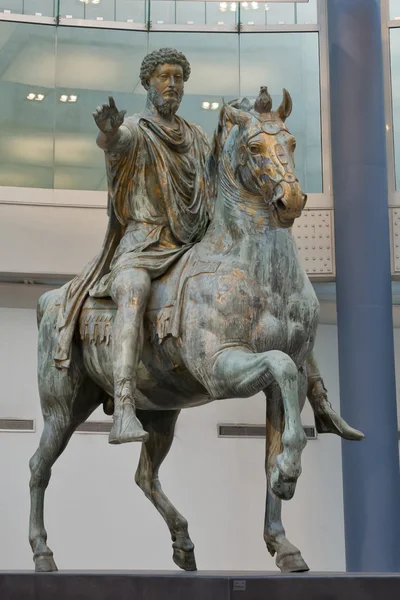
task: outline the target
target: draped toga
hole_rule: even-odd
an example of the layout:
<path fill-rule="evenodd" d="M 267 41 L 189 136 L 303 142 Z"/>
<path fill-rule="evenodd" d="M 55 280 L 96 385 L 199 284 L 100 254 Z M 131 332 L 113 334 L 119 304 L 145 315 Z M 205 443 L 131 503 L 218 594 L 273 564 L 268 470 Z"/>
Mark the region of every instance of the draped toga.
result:
<path fill-rule="evenodd" d="M 116 146 L 105 152 L 108 186 L 109 224 L 101 251 L 84 269 L 81 273 L 65 286 L 57 322 L 58 340 L 55 363 L 59 368 L 68 368 L 70 364 L 72 339 L 82 306 L 87 296 L 107 297 L 116 276 L 124 269 L 145 268 L 153 279 L 164 274 L 175 261 L 204 236 L 208 224 L 206 172 L 206 160 L 209 149 L 209 143 L 205 133 L 198 127 L 176 116 L 177 130 L 160 125 L 149 116 L 136 115 L 126 119 L 122 127 L 124 134 Z"/>

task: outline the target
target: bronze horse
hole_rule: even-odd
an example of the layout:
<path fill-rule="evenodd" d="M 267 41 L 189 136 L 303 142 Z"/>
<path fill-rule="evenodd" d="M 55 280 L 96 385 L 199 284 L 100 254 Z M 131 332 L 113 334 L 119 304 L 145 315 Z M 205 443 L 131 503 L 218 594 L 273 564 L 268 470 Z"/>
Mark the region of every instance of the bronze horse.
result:
<path fill-rule="evenodd" d="M 209 181 L 215 198 L 213 218 L 206 234 L 165 276 L 154 282 L 146 319 L 146 338 L 138 379 L 137 413 L 150 437 L 143 446 L 135 480 L 166 521 L 173 541 L 173 560 L 184 570 L 195 570 L 194 546 L 188 534 L 188 525 L 163 492 L 157 473 L 172 444 L 175 424 L 181 409 L 233 397 L 249 398 L 263 390 L 267 401 L 266 475 L 268 484 L 264 536 L 269 551 L 282 571 L 309 570 L 299 551 L 286 538 L 281 519 L 281 501 L 292 498 L 301 469 L 301 454 L 307 440 L 299 417 L 307 395 L 306 361 L 312 352 L 318 322 L 319 304 L 309 279 L 300 263 L 291 230 L 294 219 L 300 216 L 306 200 L 294 172 L 295 139 L 284 124 L 292 109 L 291 96 L 284 90 L 283 102 L 273 111 L 269 96 L 261 95 L 254 105 L 243 101 L 239 109 L 224 103 L 209 162 Z M 102 403 L 111 413 L 113 388 L 111 354 L 111 328 L 116 309 L 111 300 L 87 300 L 80 316 L 80 336 L 75 336 L 69 371 L 57 371 L 53 362 L 57 342 L 55 324 L 64 289 L 45 293 L 39 300 L 38 311 L 39 334 L 38 377 L 44 427 L 38 450 L 30 461 L 31 489 L 30 541 L 37 571 L 55 571 L 56 567 L 44 527 L 44 494 L 50 479 L 52 465 L 63 451 L 76 428 Z"/>

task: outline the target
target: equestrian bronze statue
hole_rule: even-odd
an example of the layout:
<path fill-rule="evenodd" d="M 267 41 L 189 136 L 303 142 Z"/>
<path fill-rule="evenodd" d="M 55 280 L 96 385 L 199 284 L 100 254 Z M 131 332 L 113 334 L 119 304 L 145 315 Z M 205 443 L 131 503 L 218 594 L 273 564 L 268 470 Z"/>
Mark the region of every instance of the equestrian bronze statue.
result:
<path fill-rule="evenodd" d="M 50 479 L 51 467 L 66 447 L 73 432 L 100 405 L 114 418 L 109 443 L 143 442 L 136 481 L 166 521 L 172 537 L 174 562 L 184 570 L 195 570 L 194 546 L 189 536 L 187 521 L 173 506 L 162 490 L 157 473 L 171 446 L 179 410 L 226 398 L 250 398 L 261 391 L 265 393 L 267 409 L 266 463 L 267 493 L 264 538 L 281 571 L 291 572 L 308 570 L 299 550 L 287 541 L 281 520 L 281 501 L 292 498 L 301 469 L 301 454 L 307 440 L 299 416 L 307 396 L 314 412 L 319 433 L 333 432 L 347 439 L 362 440 L 362 433 L 350 427 L 332 409 L 313 354 L 320 304 L 299 259 L 291 229 L 307 201 L 294 172 L 295 140 L 285 123 L 293 108 L 290 96 L 285 89 L 281 105 L 274 111 L 267 88 L 262 88 L 256 101 L 244 99 L 223 104 L 212 146 L 201 129 L 176 115 L 190 71 L 188 60 L 176 50 L 162 49 L 146 56 L 141 66 L 141 80 L 148 93 L 145 111 L 127 119 L 111 99 L 93 114 L 99 130 L 98 143 L 106 155 L 109 224 L 101 252 L 73 281 L 40 297 L 38 308 L 39 342 L 38 378 L 44 426 L 39 448 L 31 460 L 31 504 L 30 539 L 37 571 L 55 571 L 56 567 L 44 527 L 44 493 Z"/>

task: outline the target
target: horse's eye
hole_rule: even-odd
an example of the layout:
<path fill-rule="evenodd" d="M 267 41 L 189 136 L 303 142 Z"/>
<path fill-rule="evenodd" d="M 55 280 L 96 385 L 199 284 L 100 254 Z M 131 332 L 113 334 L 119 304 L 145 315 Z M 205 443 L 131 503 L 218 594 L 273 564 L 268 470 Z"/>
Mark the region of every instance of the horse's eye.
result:
<path fill-rule="evenodd" d="M 253 154 L 257 154 L 261 153 L 261 149 L 259 145 L 257 144 L 251 144 L 249 147 L 250 152 Z"/>

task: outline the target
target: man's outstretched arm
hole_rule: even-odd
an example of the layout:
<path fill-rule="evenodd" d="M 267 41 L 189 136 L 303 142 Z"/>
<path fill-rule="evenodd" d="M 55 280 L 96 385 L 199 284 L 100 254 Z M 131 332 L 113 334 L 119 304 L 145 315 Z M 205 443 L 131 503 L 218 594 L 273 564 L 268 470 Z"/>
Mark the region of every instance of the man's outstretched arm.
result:
<path fill-rule="evenodd" d="M 119 111 L 113 98 L 109 96 L 109 103 L 99 106 L 93 114 L 94 119 L 99 129 L 99 133 L 97 139 L 98 146 L 105 151 L 116 153 L 123 151 L 131 140 L 132 136 L 130 129 L 123 125 L 126 110 Z"/>

